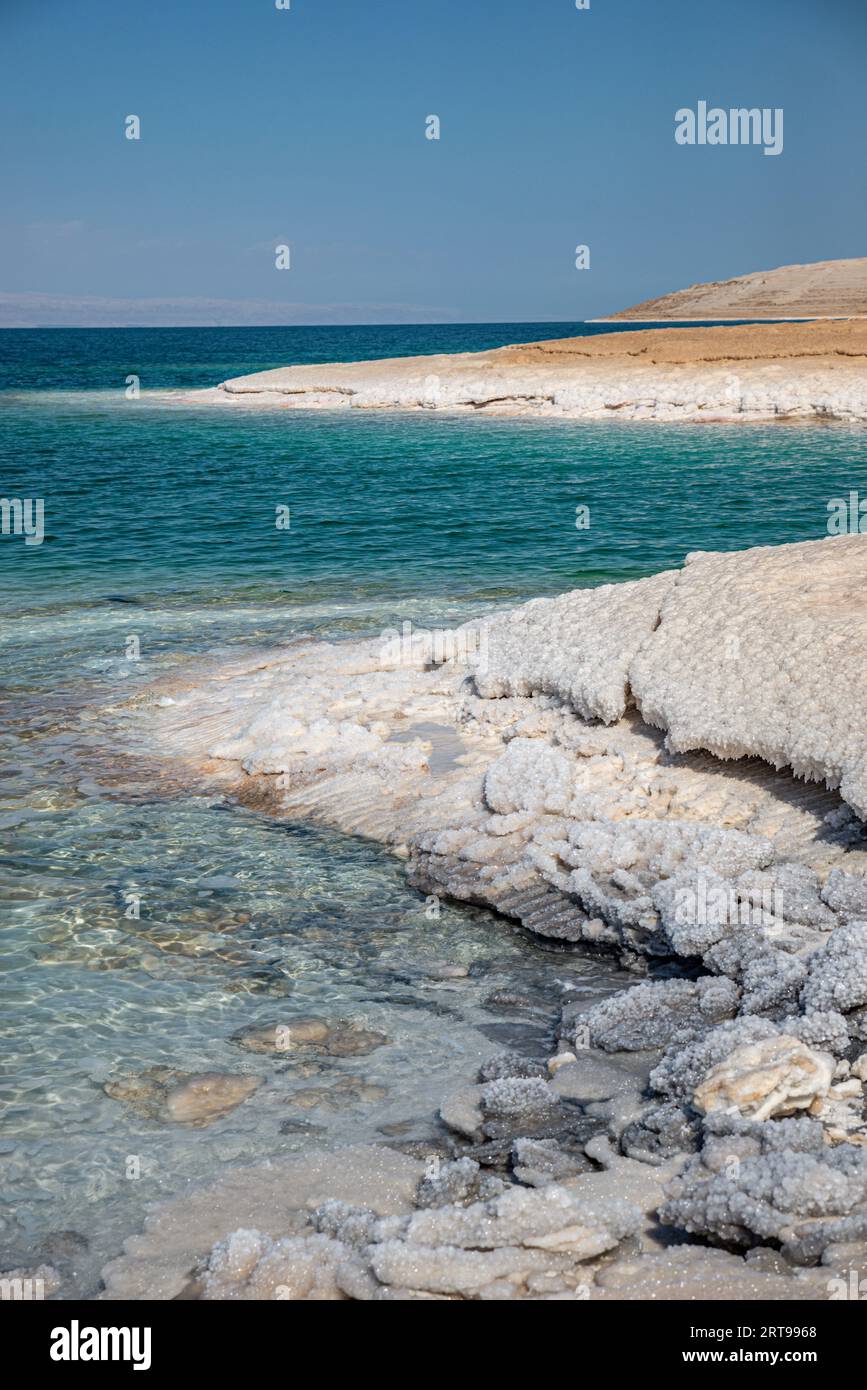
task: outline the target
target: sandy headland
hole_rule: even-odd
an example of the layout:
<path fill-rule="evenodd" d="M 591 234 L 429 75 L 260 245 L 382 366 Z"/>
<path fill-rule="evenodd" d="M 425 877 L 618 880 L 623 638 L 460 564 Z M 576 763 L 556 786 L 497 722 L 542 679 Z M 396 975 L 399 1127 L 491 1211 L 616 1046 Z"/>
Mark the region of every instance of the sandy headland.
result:
<path fill-rule="evenodd" d="M 710 321 L 722 319 L 803 319 L 867 316 L 867 258 L 862 257 L 783 266 L 772 270 L 753 272 L 730 279 L 693 285 L 681 290 L 645 301 L 611 316 L 612 321 Z"/>
<path fill-rule="evenodd" d="M 640 330 L 536 342 L 475 353 L 446 354 L 345 363 L 288 366 L 227 380 L 215 389 L 198 393 L 195 399 L 239 405 L 312 409 L 422 410 L 596 420 L 605 419 L 706 422 L 823 419 L 862 423 L 867 421 L 867 319 L 842 321 Z"/>

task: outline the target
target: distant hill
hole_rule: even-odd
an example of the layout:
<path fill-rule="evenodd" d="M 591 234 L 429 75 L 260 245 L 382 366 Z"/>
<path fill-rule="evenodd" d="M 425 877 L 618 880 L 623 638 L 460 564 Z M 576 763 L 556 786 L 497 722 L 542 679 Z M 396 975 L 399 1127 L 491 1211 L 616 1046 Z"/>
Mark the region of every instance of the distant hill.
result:
<path fill-rule="evenodd" d="M 612 320 L 701 320 L 867 316 L 867 257 L 824 261 L 803 265 L 790 265 L 767 271 L 754 272 L 728 280 L 695 285 L 639 304 L 610 316 Z"/>

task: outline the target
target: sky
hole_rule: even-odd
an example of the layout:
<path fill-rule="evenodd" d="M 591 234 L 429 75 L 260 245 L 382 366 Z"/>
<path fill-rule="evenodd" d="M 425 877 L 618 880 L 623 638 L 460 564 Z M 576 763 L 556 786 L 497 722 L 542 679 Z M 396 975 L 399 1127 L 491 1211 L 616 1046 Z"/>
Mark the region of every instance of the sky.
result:
<path fill-rule="evenodd" d="M 289 10 L 264 0 L 0 0 L 0 324 L 502 322 L 585 320 L 690 284 L 793 263 L 867 254 L 867 3 L 863 0 L 595 0 L 584 10 L 572 0 L 292 0 Z M 711 107 L 783 108 L 783 153 L 766 156 L 761 146 L 677 144 L 675 112 L 704 100 Z M 290 269 L 275 268 L 277 245 L 290 246 Z M 141 139 L 125 138 L 129 115 L 140 117 Z M 589 246 L 589 268 L 576 269 L 576 246 Z M 425 138 L 431 115 L 439 117 L 440 139 Z"/>

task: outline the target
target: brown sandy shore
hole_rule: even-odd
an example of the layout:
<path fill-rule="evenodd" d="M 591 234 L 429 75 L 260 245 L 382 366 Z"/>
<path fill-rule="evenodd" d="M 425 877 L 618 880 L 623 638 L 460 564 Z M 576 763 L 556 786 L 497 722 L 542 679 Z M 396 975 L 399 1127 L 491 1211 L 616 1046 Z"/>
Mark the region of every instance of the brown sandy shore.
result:
<path fill-rule="evenodd" d="M 858 423 L 867 422 L 867 318 L 810 322 L 643 330 L 535 342 L 481 352 L 283 367 L 229 380 L 195 398 L 217 402 L 309 408 L 419 409 L 594 419 L 621 418 L 666 421 L 750 421 L 780 419 L 834 419 Z"/>

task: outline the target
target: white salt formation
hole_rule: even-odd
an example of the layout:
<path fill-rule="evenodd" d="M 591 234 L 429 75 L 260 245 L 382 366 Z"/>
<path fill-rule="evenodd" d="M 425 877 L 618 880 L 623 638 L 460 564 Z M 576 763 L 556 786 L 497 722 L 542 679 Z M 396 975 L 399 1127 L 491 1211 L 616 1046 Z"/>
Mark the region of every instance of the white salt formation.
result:
<path fill-rule="evenodd" d="M 736 555 L 696 554 L 689 557 L 675 590 L 663 599 L 658 630 L 630 667 L 630 683 L 645 720 L 667 731 L 667 745 L 676 752 L 703 747 L 726 759 L 754 753 L 777 767 L 790 766 L 797 776 L 827 780 L 863 816 L 867 815 L 867 750 L 864 737 L 867 708 L 867 547 L 858 535 L 832 544 L 764 548 Z M 807 557 L 812 552 L 818 562 L 813 570 Z"/>
<path fill-rule="evenodd" d="M 291 365 L 228 380 L 219 387 L 193 394 L 198 403 L 313 409 L 436 410 L 571 419 L 618 419 L 668 421 L 749 421 L 794 418 L 833 418 L 862 423 L 867 417 L 867 325 L 862 318 L 843 321 L 631 331 L 513 345 L 489 351 L 341 363 Z"/>
<path fill-rule="evenodd" d="M 582 1285 L 581 1264 L 612 1249 L 637 1228 L 641 1214 L 635 1206 L 614 1198 L 591 1205 L 563 1186 L 552 1185 L 540 1191 L 516 1185 L 497 1197 L 473 1205 L 423 1209 L 408 1217 L 377 1217 L 375 1212 L 332 1201 L 313 1213 L 312 1223 L 322 1234 L 272 1243 L 257 1232 L 238 1231 L 212 1251 L 203 1276 L 203 1297 L 353 1298 L 379 1300 L 461 1296 L 497 1300 L 567 1293 L 573 1298 Z"/>
<path fill-rule="evenodd" d="M 244 1218 L 194 1245 L 200 1269 L 193 1286 L 206 1297 L 498 1298 L 635 1297 L 654 1279 L 661 1297 L 702 1297 L 702 1281 L 732 1297 L 828 1297 L 818 1266 L 867 1264 L 867 1138 L 863 1086 L 867 1068 L 867 692 L 867 536 L 692 558 L 681 572 L 535 602 L 474 627 L 476 662 L 432 661 L 413 646 L 409 664 L 377 642 L 307 643 L 258 655 L 158 690 L 148 713 L 160 742 L 204 783 L 227 788 L 252 805 L 375 837 L 407 858 L 411 881 L 422 890 L 489 906 L 548 938 L 609 948 L 652 978 L 583 1012 L 566 1002 L 552 1063 L 507 1055 L 492 1059 L 472 1086 L 464 1076 L 440 1112 L 453 1161 L 417 1187 L 415 1216 L 349 1211 L 269 1226 Z M 746 1258 L 669 1252 L 672 1229 L 748 1251 Z M 760 1249 L 768 1239 L 783 1245 L 782 1255 Z"/>

